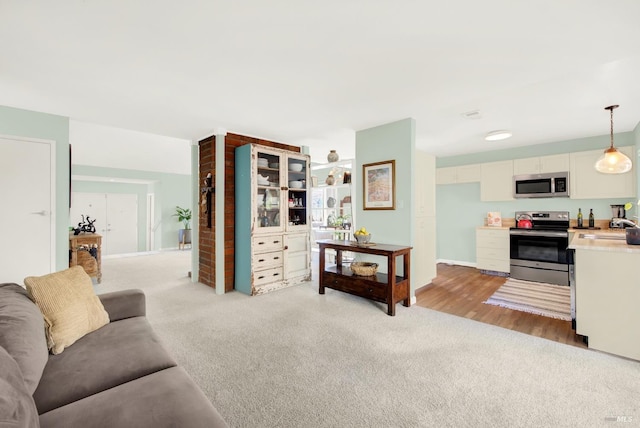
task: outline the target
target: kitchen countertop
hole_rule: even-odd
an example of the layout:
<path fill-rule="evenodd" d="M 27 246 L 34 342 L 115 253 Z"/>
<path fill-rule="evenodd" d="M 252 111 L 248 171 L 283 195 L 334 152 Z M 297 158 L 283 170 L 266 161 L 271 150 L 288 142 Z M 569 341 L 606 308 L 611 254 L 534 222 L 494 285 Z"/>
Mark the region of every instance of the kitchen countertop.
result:
<path fill-rule="evenodd" d="M 484 225 L 486 226 L 478 226 L 477 229 L 494 230 L 508 230 L 511 228 L 504 226 L 488 226 Z"/>
<path fill-rule="evenodd" d="M 595 239 L 581 238 L 580 235 L 585 234 L 610 236 L 614 235 L 624 237 L 625 235 L 625 230 L 618 230 L 604 229 L 600 230 L 588 229 L 570 229 L 569 232 L 575 232 L 574 236 L 569 245 L 568 249 L 582 249 L 598 251 L 617 252 L 636 253 L 640 254 L 640 245 L 628 245 L 625 239 L 618 240 L 612 239 Z"/>

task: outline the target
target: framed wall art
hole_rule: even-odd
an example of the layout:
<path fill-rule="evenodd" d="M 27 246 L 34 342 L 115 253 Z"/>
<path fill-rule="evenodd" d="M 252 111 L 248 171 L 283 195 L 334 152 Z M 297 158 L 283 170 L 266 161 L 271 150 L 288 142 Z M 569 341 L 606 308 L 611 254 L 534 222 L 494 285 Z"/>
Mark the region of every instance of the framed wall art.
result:
<path fill-rule="evenodd" d="M 395 160 L 367 164 L 363 164 L 363 210 L 395 210 Z"/>

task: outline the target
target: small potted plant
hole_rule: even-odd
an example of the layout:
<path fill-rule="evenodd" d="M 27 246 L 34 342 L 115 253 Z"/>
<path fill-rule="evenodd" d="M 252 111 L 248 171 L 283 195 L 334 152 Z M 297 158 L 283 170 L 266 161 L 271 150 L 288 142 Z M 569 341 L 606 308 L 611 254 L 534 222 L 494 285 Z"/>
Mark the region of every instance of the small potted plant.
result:
<path fill-rule="evenodd" d="M 178 221 L 183 223 L 183 229 L 179 229 L 179 247 L 185 244 L 191 244 L 191 233 L 190 222 L 192 218 L 192 213 L 191 209 L 187 208 L 183 208 L 179 206 L 176 206 L 176 211 L 173 216 L 178 218 Z"/>
<path fill-rule="evenodd" d="M 350 229 L 351 224 L 350 220 L 351 216 L 350 214 L 344 214 L 344 215 L 337 216 L 335 225 L 344 229 Z"/>

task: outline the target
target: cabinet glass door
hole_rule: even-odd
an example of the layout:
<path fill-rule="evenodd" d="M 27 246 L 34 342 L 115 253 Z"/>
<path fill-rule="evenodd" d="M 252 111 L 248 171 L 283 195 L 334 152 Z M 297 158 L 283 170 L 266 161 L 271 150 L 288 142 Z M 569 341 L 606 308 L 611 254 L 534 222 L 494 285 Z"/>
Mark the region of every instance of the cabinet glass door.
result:
<path fill-rule="evenodd" d="M 287 207 L 288 221 L 287 230 L 307 229 L 310 220 L 309 216 L 310 212 L 308 208 L 309 198 L 308 162 L 306 157 L 300 156 L 289 155 L 286 160 L 287 164 L 286 174 L 287 180 Z"/>
<path fill-rule="evenodd" d="M 269 231 L 278 231 L 283 229 L 283 223 L 287 219 L 283 219 L 281 214 L 282 210 L 282 196 L 281 189 L 284 184 L 281 183 L 282 176 L 281 171 L 283 167 L 282 162 L 283 156 L 277 153 L 258 150 L 256 158 L 256 187 L 255 202 L 256 210 L 255 214 L 256 230 Z"/>

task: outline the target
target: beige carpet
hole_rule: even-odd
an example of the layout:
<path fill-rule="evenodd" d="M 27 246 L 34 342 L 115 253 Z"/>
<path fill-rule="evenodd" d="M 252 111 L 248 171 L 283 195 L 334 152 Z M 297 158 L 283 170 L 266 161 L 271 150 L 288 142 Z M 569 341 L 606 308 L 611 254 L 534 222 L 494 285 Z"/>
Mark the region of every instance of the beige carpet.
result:
<path fill-rule="evenodd" d="M 488 300 L 483 303 L 554 318 L 571 321 L 570 304 L 570 289 L 568 286 L 526 281 L 517 279 L 509 278 Z"/>
<path fill-rule="evenodd" d="M 173 251 L 150 256 L 103 260 L 103 283 L 95 286 L 99 293 L 126 288 L 142 288 L 146 294 L 148 319 L 174 357 L 196 381 L 232 428 L 277 428 L 480 427 L 596 427 L 635 425 L 609 423 L 623 417 L 640 420 L 640 363 L 597 352 L 574 347 L 419 307 L 398 305 L 395 317 L 386 316 L 386 306 L 329 289 L 325 295 L 318 295 L 317 281 L 251 298 L 236 292 L 220 295 L 204 285 L 191 283 L 187 276 L 190 252 Z"/>

